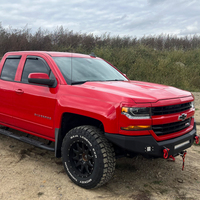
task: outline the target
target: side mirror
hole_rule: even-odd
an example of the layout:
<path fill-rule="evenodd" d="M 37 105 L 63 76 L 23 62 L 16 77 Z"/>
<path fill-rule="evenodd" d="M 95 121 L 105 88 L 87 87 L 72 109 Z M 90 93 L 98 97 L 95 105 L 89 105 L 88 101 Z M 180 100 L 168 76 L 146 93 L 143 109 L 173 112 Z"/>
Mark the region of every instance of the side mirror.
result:
<path fill-rule="evenodd" d="M 28 82 L 31 83 L 40 84 L 44 85 L 53 86 L 53 85 L 55 81 L 56 80 L 49 79 L 49 78 L 48 74 L 44 73 L 30 73 L 28 77 Z"/>

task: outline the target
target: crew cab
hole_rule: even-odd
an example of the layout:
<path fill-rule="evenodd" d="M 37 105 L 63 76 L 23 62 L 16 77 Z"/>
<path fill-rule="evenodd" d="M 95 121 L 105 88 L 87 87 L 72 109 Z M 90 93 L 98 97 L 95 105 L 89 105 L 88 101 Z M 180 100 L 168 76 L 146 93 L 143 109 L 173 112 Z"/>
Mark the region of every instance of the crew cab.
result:
<path fill-rule="evenodd" d="M 169 158 L 181 154 L 195 142 L 198 142 L 199 138 L 196 133 L 196 127 L 194 117 L 195 112 L 193 95 L 189 92 L 172 87 L 152 83 L 130 80 L 116 68 L 108 62 L 92 54 L 88 55 L 74 53 L 35 51 L 25 51 L 23 52 L 9 52 L 5 54 L 0 63 L 0 123 L 2 127 L 0 133 L 27 143 L 56 152 L 55 157 L 62 157 L 63 164 L 67 174 L 73 182 L 84 188 L 92 188 L 101 186 L 111 178 L 115 169 L 116 158 L 122 156 L 133 156 L 137 154 L 148 156 Z M 54 147 L 31 138 L 17 135 L 7 128 L 11 128 L 54 142 Z"/>

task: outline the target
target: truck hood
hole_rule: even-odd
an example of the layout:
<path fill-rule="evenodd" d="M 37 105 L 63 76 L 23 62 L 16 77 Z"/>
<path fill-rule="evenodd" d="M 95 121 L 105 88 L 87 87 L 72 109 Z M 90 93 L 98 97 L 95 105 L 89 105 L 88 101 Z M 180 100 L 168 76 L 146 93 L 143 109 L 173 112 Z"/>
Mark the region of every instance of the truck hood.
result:
<path fill-rule="evenodd" d="M 99 92 L 108 93 L 116 95 L 122 97 L 126 97 L 130 98 L 136 103 L 154 103 L 160 100 L 172 99 L 176 98 L 180 98 L 188 96 L 191 96 L 191 93 L 174 87 L 157 84 L 145 82 L 137 81 L 109 81 L 105 82 L 87 82 L 84 84 L 78 86 L 83 87 L 89 89 L 95 90 Z"/>

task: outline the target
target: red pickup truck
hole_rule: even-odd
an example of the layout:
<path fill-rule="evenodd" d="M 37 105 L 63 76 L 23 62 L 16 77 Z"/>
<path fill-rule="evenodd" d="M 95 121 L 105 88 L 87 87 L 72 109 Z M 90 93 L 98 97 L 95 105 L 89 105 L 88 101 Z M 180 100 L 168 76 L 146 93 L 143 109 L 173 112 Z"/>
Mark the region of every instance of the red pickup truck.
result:
<path fill-rule="evenodd" d="M 199 138 L 196 134 L 194 99 L 191 93 L 173 87 L 150 83 L 130 80 L 123 74 L 108 62 L 92 54 L 87 55 L 72 53 L 32 51 L 28 52 L 14 52 L 6 53 L 0 62 L 0 123 L 2 127 L 0 133 L 27 143 L 46 149 L 54 151 L 56 157 L 62 157 L 63 164 L 67 174 L 74 183 L 84 188 L 92 188 L 101 186 L 111 178 L 114 172 L 116 158 L 122 156 L 133 156 L 137 154 L 156 157 L 172 158 L 179 154 L 184 154 L 184 150 L 190 147 Z M 9 131 L 8 127 L 16 129 L 35 136 L 43 138 L 49 141 L 55 142 L 55 146 L 49 145 L 25 136 L 20 136 Z"/>

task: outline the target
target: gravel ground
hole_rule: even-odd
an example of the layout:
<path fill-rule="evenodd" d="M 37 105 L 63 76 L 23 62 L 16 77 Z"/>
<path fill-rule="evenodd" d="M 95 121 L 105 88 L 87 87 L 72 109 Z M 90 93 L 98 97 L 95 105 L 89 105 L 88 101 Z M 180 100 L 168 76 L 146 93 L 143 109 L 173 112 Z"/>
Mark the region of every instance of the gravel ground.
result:
<path fill-rule="evenodd" d="M 176 157 L 176 161 L 174 162 L 162 159 L 148 159 L 138 156 L 131 159 L 125 158 L 118 159 L 114 176 L 110 182 L 100 188 L 91 190 L 86 190 L 79 187 L 72 183 L 65 173 L 60 159 L 54 158 L 54 153 L 43 150 L 2 135 L 0 135 L 0 200 L 16 200 L 39 199 L 44 200 L 48 199 L 75 200 L 98 199 L 121 200 L 125 199 L 144 200 L 200 200 L 200 145 L 193 145 L 188 151 L 185 161 L 185 167 L 184 171 L 181 170 L 182 166 L 182 159 L 180 156 Z M 196 99 L 195 100 L 197 111 L 195 115 L 196 120 L 200 125 L 200 93 L 193 93 Z M 197 126 L 197 131 L 200 130 L 200 126 Z"/>

